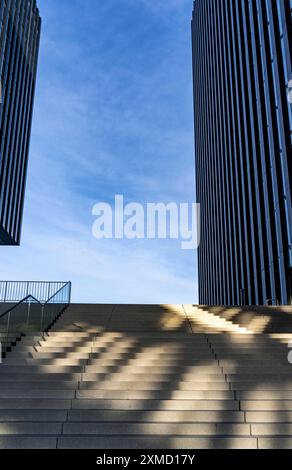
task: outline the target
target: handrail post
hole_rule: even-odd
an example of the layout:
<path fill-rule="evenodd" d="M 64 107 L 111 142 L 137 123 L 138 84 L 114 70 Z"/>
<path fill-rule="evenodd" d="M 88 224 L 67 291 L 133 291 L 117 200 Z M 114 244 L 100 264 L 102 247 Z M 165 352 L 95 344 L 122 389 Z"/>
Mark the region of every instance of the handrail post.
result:
<path fill-rule="evenodd" d="M 7 286 L 8 282 L 6 281 L 5 287 L 4 300 L 4 304 L 6 302 L 7 288 Z"/>
<path fill-rule="evenodd" d="M 47 299 L 45 300 L 48 300 L 50 298 L 51 294 L 51 281 L 48 285 Z"/>
<path fill-rule="evenodd" d="M 29 281 L 27 281 L 27 283 L 26 296 L 30 295 L 29 294 Z"/>
<path fill-rule="evenodd" d="M 241 288 L 240 291 L 240 306 L 243 306 L 241 307 L 245 306 L 245 300 L 246 302 L 245 295 L 245 288 Z"/>
<path fill-rule="evenodd" d="M 28 310 L 27 319 L 27 328 L 29 326 L 30 312 L 30 308 L 31 302 L 29 299 L 28 305 L 28 309 L 27 312 Z"/>
<path fill-rule="evenodd" d="M 68 302 L 66 303 L 70 304 L 71 302 L 71 295 L 72 287 L 72 283 L 73 282 L 69 281 L 69 291 Z"/>
<path fill-rule="evenodd" d="M 42 304 L 42 308 L 41 319 L 41 332 L 43 332 L 43 328 L 44 316 L 44 310 L 45 304 Z"/>
<path fill-rule="evenodd" d="M 8 341 L 9 329 L 10 325 L 11 311 L 9 311 L 7 320 L 7 324 L 6 339 L 6 343 L 8 343 Z"/>

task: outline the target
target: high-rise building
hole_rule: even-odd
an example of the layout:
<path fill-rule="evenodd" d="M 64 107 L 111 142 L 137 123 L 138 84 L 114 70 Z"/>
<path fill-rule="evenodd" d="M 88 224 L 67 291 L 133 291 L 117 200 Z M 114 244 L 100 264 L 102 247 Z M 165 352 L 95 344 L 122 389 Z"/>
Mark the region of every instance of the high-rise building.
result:
<path fill-rule="evenodd" d="M 0 244 L 13 245 L 18 245 L 20 241 L 26 179 L 34 97 L 40 34 L 41 21 L 35 0 L 0 0 L 0 73 L 1 87 L 0 110 Z"/>
<path fill-rule="evenodd" d="M 211 305 L 255 305 L 269 303 L 291 304 L 292 266 L 292 210 L 291 203 L 292 181 L 292 106 L 288 99 L 292 76 L 291 68 L 292 36 L 292 0 L 195 0 L 192 23 L 195 127 L 196 176 L 197 198 L 201 205 L 202 231 L 198 258 L 200 303 Z"/>

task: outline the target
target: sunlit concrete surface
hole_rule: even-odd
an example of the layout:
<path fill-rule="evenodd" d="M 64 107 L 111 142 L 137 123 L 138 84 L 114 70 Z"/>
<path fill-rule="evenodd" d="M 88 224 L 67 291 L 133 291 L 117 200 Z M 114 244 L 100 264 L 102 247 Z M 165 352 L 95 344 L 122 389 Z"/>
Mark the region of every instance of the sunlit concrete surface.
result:
<path fill-rule="evenodd" d="M 159 449 L 184 448 L 292 448 L 292 366 L 288 361 L 288 344 L 292 337 L 291 309 L 242 309 L 180 305 L 71 305 L 48 334 L 32 333 L 24 338 L 7 356 L 0 368 L 0 448 L 155 448 Z"/>
<path fill-rule="evenodd" d="M 256 333 L 271 333 L 269 334 L 291 333 L 292 315 L 292 306 L 267 306 L 261 307 L 257 306 L 249 307 L 215 307 L 198 307 L 200 311 L 218 316 L 221 320 L 226 320 L 235 325 L 251 330 Z"/>

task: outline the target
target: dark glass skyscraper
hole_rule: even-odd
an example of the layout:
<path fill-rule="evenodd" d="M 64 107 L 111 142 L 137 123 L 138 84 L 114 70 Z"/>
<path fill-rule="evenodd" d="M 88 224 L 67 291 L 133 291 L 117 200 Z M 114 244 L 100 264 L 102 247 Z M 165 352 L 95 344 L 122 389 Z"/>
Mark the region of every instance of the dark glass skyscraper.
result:
<path fill-rule="evenodd" d="M 200 303 L 210 305 L 255 305 L 269 303 L 291 304 L 292 248 L 292 212 L 291 203 L 292 181 L 292 106 L 288 100 L 289 82 L 292 78 L 291 66 L 292 16 L 292 0 L 195 0 L 192 25 L 195 123 L 196 174 L 197 198 L 201 205 L 202 237 L 199 252 L 199 289 Z"/>
<path fill-rule="evenodd" d="M 0 122 L 0 244 L 15 245 L 20 243 L 21 228 L 26 178 L 32 118 L 41 23 L 41 21 L 35 0 L 0 0 L 0 73 L 1 85 Z"/>

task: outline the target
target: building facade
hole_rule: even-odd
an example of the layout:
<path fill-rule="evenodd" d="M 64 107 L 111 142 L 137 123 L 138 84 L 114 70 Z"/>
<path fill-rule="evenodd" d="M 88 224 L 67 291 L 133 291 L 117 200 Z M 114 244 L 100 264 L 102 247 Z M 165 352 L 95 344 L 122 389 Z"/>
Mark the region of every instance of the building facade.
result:
<path fill-rule="evenodd" d="M 195 0 L 192 23 L 195 126 L 196 178 L 197 199 L 201 206 L 201 243 L 198 254 L 200 303 L 207 305 L 256 305 L 270 303 L 291 304 L 292 272 L 292 210 L 291 203 L 292 181 L 292 154 L 291 150 L 292 128 L 291 80 L 292 0 Z"/>
<path fill-rule="evenodd" d="M 11 245 L 18 245 L 20 241 L 26 179 L 31 129 L 40 34 L 41 21 L 35 0 L 0 0 L 0 73 L 1 87 L 0 120 L 0 244 Z"/>

